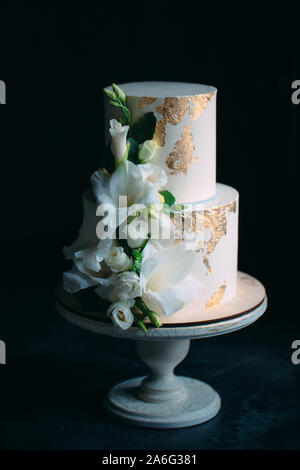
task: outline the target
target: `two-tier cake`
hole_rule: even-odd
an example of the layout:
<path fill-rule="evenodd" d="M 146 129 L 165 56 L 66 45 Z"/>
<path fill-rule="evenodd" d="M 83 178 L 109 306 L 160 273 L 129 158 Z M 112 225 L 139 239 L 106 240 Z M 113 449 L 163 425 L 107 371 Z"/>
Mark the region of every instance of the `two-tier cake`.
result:
<path fill-rule="evenodd" d="M 64 248 L 65 256 L 74 262 L 72 270 L 64 274 L 64 288 L 70 292 L 92 287 L 95 293 L 107 302 L 106 317 L 123 329 L 135 324 L 146 331 L 148 323 L 158 327 L 171 315 L 179 322 L 184 322 L 187 311 L 194 311 L 199 320 L 208 309 L 234 298 L 236 291 L 237 271 L 238 217 L 238 194 L 235 189 L 216 182 L 216 99 L 217 91 L 214 87 L 196 84 L 168 82 L 138 82 L 105 88 L 106 149 L 99 164 L 106 168 L 95 171 L 91 178 L 91 190 L 86 191 L 83 197 L 84 215 L 78 239 L 69 247 Z"/>

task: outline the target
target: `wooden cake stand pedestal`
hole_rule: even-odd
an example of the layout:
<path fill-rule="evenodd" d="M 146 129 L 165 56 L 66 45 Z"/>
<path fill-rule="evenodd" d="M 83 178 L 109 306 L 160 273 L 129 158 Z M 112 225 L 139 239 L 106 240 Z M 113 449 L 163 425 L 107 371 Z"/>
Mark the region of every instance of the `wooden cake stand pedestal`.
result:
<path fill-rule="evenodd" d="M 201 313 L 201 321 L 195 321 L 199 315 L 185 313 L 183 322 L 178 323 L 178 314 L 168 318 L 164 326 L 158 329 L 150 327 L 147 334 L 135 327 L 122 330 L 105 320 L 102 313 L 89 311 L 77 297 L 68 293 L 59 284 L 56 294 L 56 306 L 58 311 L 69 321 L 75 325 L 94 332 L 109 336 L 136 340 L 138 356 L 151 370 L 149 377 L 139 377 L 122 382 L 114 386 L 105 398 L 105 408 L 113 417 L 130 424 L 152 428 L 177 428 L 191 426 L 202 423 L 214 417 L 220 409 L 221 399 L 217 392 L 207 384 L 199 380 L 175 375 L 173 370 L 188 354 L 191 339 L 199 339 L 229 333 L 245 327 L 257 320 L 267 308 L 267 298 L 263 285 L 251 276 L 239 272 L 237 294 L 234 299 L 217 307 L 213 307 Z"/>

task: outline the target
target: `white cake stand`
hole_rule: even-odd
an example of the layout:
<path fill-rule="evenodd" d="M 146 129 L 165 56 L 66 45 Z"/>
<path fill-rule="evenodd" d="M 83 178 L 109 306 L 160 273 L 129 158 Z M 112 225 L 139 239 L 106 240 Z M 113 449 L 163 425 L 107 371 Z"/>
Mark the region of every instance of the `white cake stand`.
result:
<path fill-rule="evenodd" d="M 168 319 L 168 323 L 158 329 L 150 328 L 147 334 L 135 327 L 124 331 L 104 320 L 103 313 L 88 311 L 76 297 L 68 293 L 59 284 L 56 294 L 56 306 L 58 311 L 69 321 L 75 325 L 94 332 L 108 336 L 136 340 L 138 356 L 150 367 L 152 373 L 147 377 L 140 377 L 124 381 L 114 386 L 105 398 L 105 408 L 114 417 L 124 422 L 135 425 L 153 428 L 177 428 L 191 426 L 202 423 L 214 417 L 219 411 L 221 404 L 221 399 L 217 392 L 207 384 L 196 379 L 174 375 L 174 369 L 186 356 L 189 350 L 190 340 L 210 337 L 232 332 L 245 327 L 257 320 L 265 312 L 267 305 L 267 299 L 265 290 L 261 283 L 249 275 L 242 273 L 238 273 L 238 285 L 236 298 L 217 307 L 211 308 L 197 316 L 199 321 L 195 321 L 195 313 L 185 313 L 184 323 L 170 323 L 173 316 Z"/>

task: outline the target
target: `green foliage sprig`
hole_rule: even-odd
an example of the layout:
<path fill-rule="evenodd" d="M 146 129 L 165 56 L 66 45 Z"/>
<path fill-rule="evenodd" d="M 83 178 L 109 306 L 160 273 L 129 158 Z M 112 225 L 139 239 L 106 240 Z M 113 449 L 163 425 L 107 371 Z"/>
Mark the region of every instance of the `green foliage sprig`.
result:
<path fill-rule="evenodd" d="M 148 318 L 153 325 L 158 328 L 163 325 L 160 321 L 157 313 L 149 309 L 145 302 L 144 302 L 141 297 L 135 298 L 135 306 L 139 309 L 141 313 L 134 313 L 134 321 L 135 325 L 139 327 L 142 331 L 147 332 L 147 328 L 144 322 L 144 320 Z M 130 248 L 128 244 L 126 239 L 119 239 L 119 244 L 123 247 L 125 252 L 128 256 L 132 258 L 132 266 L 131 271 L 136 272 L 139 276 L 143 257 L 143 251 L 150 239 L 150 234 L 142 247 L 138 248 Z M 119 233 L 117 229 L 117 236 L 119 236 Z"/>
<path fill-rule="evenodd" d="M 113 90 L 111 90 L 104 88 L 103 90 L 106 95 L 109 99 L 111 104 L 116 107 L 120 107 L 122 112 L 122 116 L 120 117 L 120 121 L 123 127 L 125 125 L 130 125 L 130 112 L 126 105 L 126 96 L 123 90 L 115 84 L 113 82 L 112 86 Z"/>
<path fill-rule="evenodd" d="M 140 273 L 140 271 L 142 260 L 142 253 L 137 249 L 132 249 L 132 255 L 133 261 L 132 268 L 132 272 L 135 272 Z"/>
<path fill-rule="evenodd" d="M 150 322 L 156 327 L 158 328 L 162 326 L 162 324 L 160 321 L 157 313 L 149 309 L 141 297 L 137 297 L 135 300 L 135 304 L 138 309 L 142 312 L 144 318 L 149 318 Z"/>

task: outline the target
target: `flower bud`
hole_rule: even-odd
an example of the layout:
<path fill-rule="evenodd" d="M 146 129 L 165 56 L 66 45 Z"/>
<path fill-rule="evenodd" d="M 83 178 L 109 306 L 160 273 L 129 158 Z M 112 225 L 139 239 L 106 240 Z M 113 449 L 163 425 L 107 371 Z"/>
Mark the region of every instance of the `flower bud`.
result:
<path fill-rule="evenodd" d="M 109 98 L 112 100 L 115 100 L 117 98 L 116 94 L 112 91 L 108 89 L 104 88 L 103 91 L 108 97 Z"/>
<path fill-rule="evenodd" d="M 111 141 L 111 151 L 115 157 L 115 161 L 117 167 L 122 161 L 127 160 L 129 148 L 126 139 L 129 128 L 129 126 L 123 126 L 115 118 L 110 121 L 110 127 L 109 131 L 111 135 L 112 140 Z"/>
<path fill-rule="evenodd" d="M 112 87 L 114 92 L 117 98 L 124 104 L 125 104 L 126 100 L 126 96 L 123 90 L 115 84 L 113 82 Z"/>
<path fill-rule="evenodd" d="M 160 320 L 159 321 L 159 317 L 156 312 L 149 310 L 148 315 L 149 318 L 152 324 L 153 324 L 158 328 L 162 326 L 162 324 Z"/>
<path fill-rule="evenodd" d="M 134 320 L 134 317 L 132 313 L 130 308 L 127 303 L 120 301 L 118 301 L 111 304 L 106 313 L 108 317 L 110 317 L 113 323 L 120 328 L 124 330 L 128 329 L 132 324 Z"/>
<path fill-rule="evenodd" d="M 153 139 L 151 140 L 147 140 L 143 143 L 139 145 L 139 152 L 138 156 L 139 160 L 143 163 L 149 162 L 154 156 L 158 148 L 158 146 L 157 142 Z"/>

